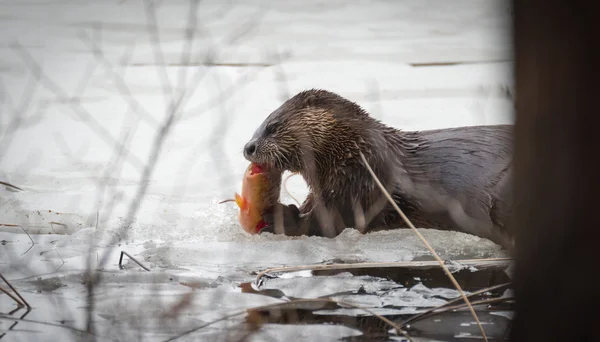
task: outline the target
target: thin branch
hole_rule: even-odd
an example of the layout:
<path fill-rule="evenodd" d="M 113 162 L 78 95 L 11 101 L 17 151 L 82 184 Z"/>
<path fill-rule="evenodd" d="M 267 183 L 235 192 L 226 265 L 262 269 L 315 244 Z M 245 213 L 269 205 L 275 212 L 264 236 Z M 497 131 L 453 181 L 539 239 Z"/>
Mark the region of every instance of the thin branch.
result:
<path fill-rule="evenodd" d="M 167 67 L 164 59 L 164 55 L 160 45 L 160 36 L 158 30 L 158 22 L 156 16 L 156 10 L 152 0 L 145 0 L 144 5 L 146 12 L 147 29 L 150 33 L 152 50 L 153 50 L 155 61 L 158 66 L 160 82 L 163 88 L 163 93 L 169 96 L 169 98 L 173 98 L 173 91 L 166 69 Z"/>
<path fill-rule="evenodd" d="M 404 327 L 408 324 L 417 320 L 421 319 L 421 317 L 429 315 L 431 313 L 449 306 L 450 305 L 458 302 L 462 300 L 462 297 L 460 297 L 449 301 L 439 306 L 430 309 L 426 311 L 411 317 L 403 322 L 400 326 Z M 472 293 L 467 296 L 469 298 L 491 291 L 500 289 L 508 286 L 513 283 L 505 283 L 485 288 L 480 290 Z"/>
<path fill-rule="evenodd" d="M 114 85 L 115 85 L 118 91 L 117 92 L 127 104 L 130 110 L 144 120 L 153 127 L 157 126 L 158 124 L 157 120 L 143 108 L 139 101 L 134 97 L 124 78 L 115 71 L 115 66 L 110 63 L 95 41 L 87 35 L 85 31 L 80 31 L 78 34 L 78 38 L 90 48 L 97 60 L 101 62 L 104 69 L 110 76 Z"/>
<path fill-rule="evenodd" d="M 119 263 L 118 265 L 120 269 L 124 269 L 124 268 L 123 264 L 122 266 L 123 256 L 126 255 L 133 261 L 145 270 L 148 271 L 150 271 L 150 269 L 145 266 L 140 262 L 137 260 L 132 256 L 126 252 L 125 251 L 121 251 L 121 254 L 119 259 Z"/>
<path fill-rule="evenodd" d="M 436 308 L 434 311 L 430 311 L 428 315 L 419 316 L 417 319 L 412 321 L 413 322 L 429 317 L 435 316 L 435 315 L 449 311 L 461 309 L 469 305 L 465 303 L 462 303 L 457 305 L 451 306 L 445 306 L 440 308 Z M 498 303 L 515 300 L 515 297 L 510 296 L 508 297 L 503 297 L 491 298 L 472 302 L 471 304 L 474 305 L 489 304 Z M 401 326 L 405 326 L 404 322 Z"/>
<path fill-rule="evenodd" d="M 187 82 L 187 76 L 189 68 L 187 67 L 190 63 L 193 49 L 193 45 L 198 21 L 197 14 L 200 0 L 191 0 L 188 12 L 188 21 L 185 34 L 186 43 L 183 47 L 180 62 L 181 66 L 179 76 L 178 89 L 182 89 L 186 86 Z"/>
<path fill-rule="evenodd" d="M 22 125 L 27 111 L 30 106 L 40 78 L 39 72 L 36 72 L 32 70 L 29 77 L 21 98 L 20 104 L 16 107 L 12 107 L 13 115 L 13 119 L 9 122 L 5 133 L 0 140 L 0 149 L 7 150 L 13 142 L 14 132 L 18 131 Z"/>
<path fill-rule="evenodd" d="M 168 110 L 168 115 L 161 125 L 159 131 L 153 141 L 150 155 L 142 173 L 140 184 L 128 210 L 123 229 L 129 227 L 133 222 L 136 216 L 140 206 L 141 200 L 145 195 L 147 191 L 149 181 L 163 148 L 163 143 L 172 127 L 178 119 L 178 112 L 181 107 L 184 107 L 186 102 L 193 95 L 194 91 L 189 92 L 182 90 L 171 102 L 170 108 Z M 199 83 L 207 73 L 203 73 L 197 72 L 193 78 L 191 87 L 195 90 Z M 109 253 L 105 253 L 99 263 L 99 267 L 102 267 L 107 261 Z"/>
<path fill-rule="evenodd" d="M 6 182 L 0 181 L 0 184 L 16 190 L 21 191 L 26 191 L 21 188 L 12 184 Z"/>
<path fill-rule="evenodd" d="M 142 167 L 143 164 L 140 159 L 134 155 L 117 141 L 114 138 L 109 130 L 100 123 L 86 110 L 82 107 L 80 103 L 70 101 L 71 106 L 70 107 L 77 116 L 91 128 L 95 131 L 97 135 L 104 139 L 107 144 L 121 148 L 129 152 L 129 161 L 136 167 Z M 39 73 L 41 82 L 45 83 L 45 87 L 61 99 L 65 100 L 69 100 L 70 98 L 67 93 L 43 72 L 40 66 L 33 58 L 20 44 L 17 43 L 12 45 L 13 48 L 27 63 L 32 72 Z"/>
<path fill-rule="evenodd" d="M 406 216 L 402 210 L 398 206 L 372 169 L 360 149 L 359 152 L 360 156 L 365 166 L 375 181 L 390 203 L 399 214 L 414 233 L 418 236 L 440 265 L 458 291 L 470 310 L 473 317 L 477 323 L 482 335 L 483 339 L 487 342 L 488 340 L 483 327 L 480 322 L 478 317 L 469 300 L 466 296 L 461 287 L 452 274 L 446 266 L 443 261 L 423 236 Z"/>

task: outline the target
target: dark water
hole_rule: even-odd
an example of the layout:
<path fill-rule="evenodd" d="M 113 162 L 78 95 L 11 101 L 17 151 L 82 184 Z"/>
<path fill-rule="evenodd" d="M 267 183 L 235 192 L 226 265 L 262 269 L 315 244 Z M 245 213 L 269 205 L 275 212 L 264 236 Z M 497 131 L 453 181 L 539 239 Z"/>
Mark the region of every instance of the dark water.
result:
<path fill-rule="evenodd" d="M 343 341 L 386 341 L 399 340 L 395 334 L 389 334 L 392 329 L 389 325 L 373 315 L 364 315 L 332 314 L 322 314 L 317 312 L 323 310 L 337 310 L 345 308 L 335 303 L 302 303 L 288 305 L 283 307 L 249 310 L 247 322 L 265 324 L 336 324 L 360 330 L 364 335 L 344 338 Z M 489 340 L 506 340 L 509 332 L 514 302 L 509 296 L 502 297 L 510 286 L 510 279 L 506 272 L 507 265 L 495 265 L 470 269 L 463 269 L 453 273 L 463 290 L 470 293 L 493 288 L 469 299 L 471 302 L 484 301 L 484 303 L 474 306 Z M 467 308 L 463 306 L 452 310 L 418 317 L 417 313 L 386 315 L 382 315 L 405 329 L 411 337 L 441 341 L 469 341 L 480 336 L 480 330 Z M 419 284 L 431 289 L 436 288 L 455 289 L 441 268 L 434 266 L 427 267 L 391 267 L 312 271 L 313 277 L 330 277 L 343 273 L 350 273 L 354 276 L 367 276 L 394 282 L 401 288 L 412 288 Z M 288 297 L 284 290 L 271 288 L 255 290 L 249 282 L 241 285 L 243 292 L 255 293 L 276 298 Z M 361 287 L 356 291 L 334 294 L 358 297 L 373 294 Z M 380 308 L 393 309 L 402 309 L 401 306 L 388 305 Z M 417 311 L 425 311 L 431 307 L 416 307 Z M 452 305 L 460 305 L 464 302 L 460 300 Z"/>

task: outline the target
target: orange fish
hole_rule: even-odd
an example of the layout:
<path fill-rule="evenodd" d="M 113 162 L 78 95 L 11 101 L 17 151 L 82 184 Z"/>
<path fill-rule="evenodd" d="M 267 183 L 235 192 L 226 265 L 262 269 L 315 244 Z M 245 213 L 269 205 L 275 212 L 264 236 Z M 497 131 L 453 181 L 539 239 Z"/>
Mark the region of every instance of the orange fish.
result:
<path fill-rule="evenodd" d="M 263 215 L 269 211 L 278 200 L 280 192 L 281 180 L 281 172 L 255 163 L 251 163 L 246 170 L 243 180 L 241 195 L 235 192 L 235 199 L 226 200 L 219 203 L 235 201 L 240 210 L 238 218 L 239 222 L 244 230 L 251 234 L 258 234 L 262 229 L 268 225 L 263 219 Z"/>

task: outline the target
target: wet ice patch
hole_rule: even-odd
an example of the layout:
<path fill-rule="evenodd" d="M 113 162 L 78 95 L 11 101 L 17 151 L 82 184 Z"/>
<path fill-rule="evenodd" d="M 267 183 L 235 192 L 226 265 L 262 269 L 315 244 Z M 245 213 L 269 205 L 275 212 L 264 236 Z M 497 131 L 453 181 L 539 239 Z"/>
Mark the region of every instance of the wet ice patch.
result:
<path fill-rule="evenodd" d="M 321 276 L 306 278 L 282 279 L 281 278 L 273 279 L 264 282 L 260 289 L 279 289 L 289 297 L 300 298 L 315 298 L 335 295 L 339 293 L 344 293 L 349 292 L 356 293 L 369 294 L 402 286 L 392 281 L 376 277 L 368 276 L 354 276 L 348 273 L 343 273 L 333 276 Z"/>

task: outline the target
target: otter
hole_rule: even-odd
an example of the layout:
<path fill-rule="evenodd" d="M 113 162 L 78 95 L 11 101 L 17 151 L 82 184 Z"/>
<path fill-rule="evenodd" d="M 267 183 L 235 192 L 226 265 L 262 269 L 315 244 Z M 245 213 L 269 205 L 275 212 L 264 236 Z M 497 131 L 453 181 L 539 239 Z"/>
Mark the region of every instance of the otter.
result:
<path fill-rule="evenodd" d="M 364 233 L 380 230 L 408 227 L 380 189 L 362 161 L 361 153 L 393 199 L 416 227 L 461 231 L 489 239 L 506 247 L 512 245 L 512 239 L 506 227 L 512 203 L 511 179 L 512 143 L 512 125 L 475 126 L 418 131 L 404 131 L 386 125 L 371 116 L 357 104 L 330 91 L 319 89 L 311 89 L 300 92 L 286 101 L 264 120 L 244 147 L 243 154 L 247 160 L 283 171 L 298 173 L 303 177 L 309 189 L 309 194 L 301 206 L 276 204 L 265 231 L 288 235 L 310 235 L 334 237 L 347 228 L 354 228 Z"/>

